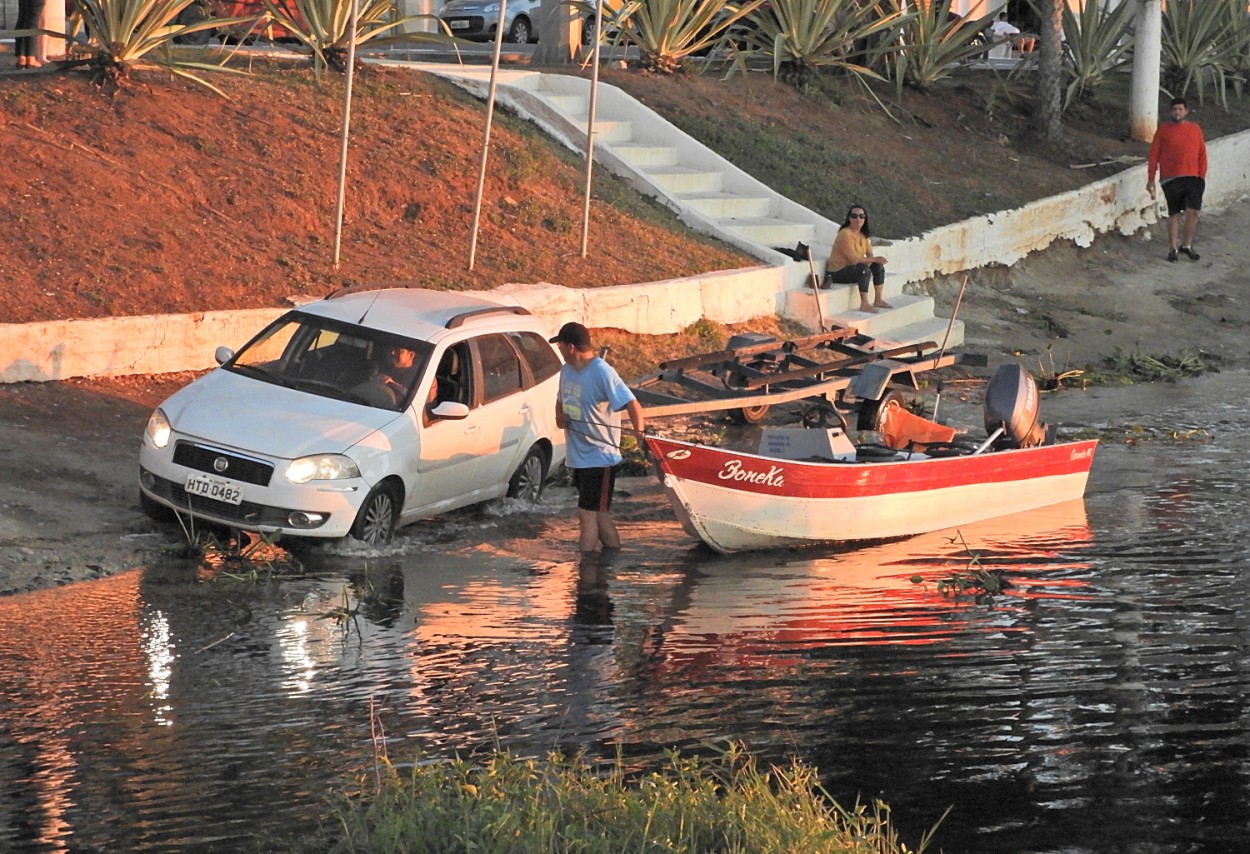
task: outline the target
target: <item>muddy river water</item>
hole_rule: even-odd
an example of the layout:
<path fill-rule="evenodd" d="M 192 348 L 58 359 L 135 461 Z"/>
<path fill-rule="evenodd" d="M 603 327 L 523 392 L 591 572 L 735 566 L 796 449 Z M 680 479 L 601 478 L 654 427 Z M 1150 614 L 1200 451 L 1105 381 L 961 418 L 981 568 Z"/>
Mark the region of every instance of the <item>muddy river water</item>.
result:
<path fill-rule="evenodd" d="M 377 749 L 398 762 L 506 747 L 525 756 L 578 748 L 645 767 L 670 746 L 695 751 L 714 739 L 737 738 L 768 760 L 795 755 L 816 766 L 838 800 L 883 799 L 910 845 L 950 807 L 932 848 L 953 852 L 1160 852 L 1244 850 L 1250 824 L 1250 594 L 1245 448 L 1250 432 L 1245 375 L 1212 379 L 1202 393 L 1161 388 L 1142 415 L 1108 414 L 1105 426 L 1139 439 L 1100 446 L 1086 500 L 949 532 L 853 551 L 716 556 L 685 537 L 655 487 L 636 484 L 618 506 L 627 548 L 610 559 L 577 562 L 568 492 L 555 491 L 543 508 L 500 505 L 414 526 L 384 552 L 339 546 L 308 552 L 303 577 L 258 583 L 208 573 L 174 557 L 102 580 L 0 599 L 0 849 L 23 851 L 290 850 L 328 811 L 329 798 L 369 770 Z M 937 584 L 968 564 L 968 548 L 1012 585 L 989 603 L 942 596 Z M 1102 403 L 1095 397 L 1074 418 L 1090 424 Z M 1210 434 L 1169 439 L 1172 429 Z"/>

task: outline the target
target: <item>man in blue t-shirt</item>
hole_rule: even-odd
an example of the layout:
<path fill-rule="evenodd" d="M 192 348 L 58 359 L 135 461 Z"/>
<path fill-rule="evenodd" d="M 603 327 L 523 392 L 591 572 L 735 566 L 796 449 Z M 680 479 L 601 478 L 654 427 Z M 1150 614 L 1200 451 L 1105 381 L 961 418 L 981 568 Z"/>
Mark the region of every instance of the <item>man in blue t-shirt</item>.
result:
<path fill-rule="evenodd" d="M 566 364 L 562 367 L 556 406 L 556 425 L 566 431 L 566 464 L 572 471 L 578 494 L 579 545 L 582 553 L 593 552 L 598 542 L 605 549 L 620 549 L 620 537 L 609 513 L 617 470 L 622 460 L 619 449 L 622 409 L 628 412 L 634 429 L 640 434 L 645 429 L 642 407 L 614 369 L 594 353 L 589 332 L 581 323 L 569 322 L 549 342 L 556 344 Z"/>

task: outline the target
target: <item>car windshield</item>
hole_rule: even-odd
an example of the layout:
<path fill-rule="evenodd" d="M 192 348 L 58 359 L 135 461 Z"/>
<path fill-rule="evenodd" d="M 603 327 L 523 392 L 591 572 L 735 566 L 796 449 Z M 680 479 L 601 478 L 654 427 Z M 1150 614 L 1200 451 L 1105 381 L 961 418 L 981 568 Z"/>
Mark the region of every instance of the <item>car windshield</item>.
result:
<path fill-rule="evenodd" d="M 222 366 L 226 369 L 263 381 L 317 395 L 400 412 L 410 402 L 416 382 L 423 373 L 433 349 L 428 343 L 296 311 L 286 314 L 247 344 Z"/>

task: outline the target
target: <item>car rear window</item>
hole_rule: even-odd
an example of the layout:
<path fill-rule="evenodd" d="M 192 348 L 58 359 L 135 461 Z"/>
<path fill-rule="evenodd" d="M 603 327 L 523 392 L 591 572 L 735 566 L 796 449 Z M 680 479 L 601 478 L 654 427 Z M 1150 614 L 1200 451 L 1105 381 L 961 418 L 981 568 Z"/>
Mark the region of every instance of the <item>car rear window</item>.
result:
<path fill-rule="evenodd" d="M 561 367 L 560 361 L 549 343 L 541 336 L 532 332 L 517 332 L 511 334 L 512 340 L 523 355 L 530 368 L 535 384 L 540 383 L 558 373 Z"/>

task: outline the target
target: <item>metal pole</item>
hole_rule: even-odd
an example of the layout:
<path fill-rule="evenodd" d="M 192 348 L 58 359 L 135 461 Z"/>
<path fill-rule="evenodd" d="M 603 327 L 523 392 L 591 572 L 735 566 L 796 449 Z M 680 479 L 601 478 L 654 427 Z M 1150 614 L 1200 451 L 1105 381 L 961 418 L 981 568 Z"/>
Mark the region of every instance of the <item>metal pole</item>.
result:
<path fill-rule="evenodd" d="M 1135 17 L 1135 26 L 1130 95 L 1130 137 L 1135 140 L 1150 143 L 1158 126 L 1162 32 L 1162 13 L 1160 0 L 1138 0 L 1138 7 Z"/>
<path fill-rule="evenodd" d="M 809 267 L 810 282 L 816 305 L 820 326 L 821 333 L 828 331 L 825 322 L 823 314 L 822 299 L 820 292 L 820 281 L 815 270 L 814 263 L 810 247 L 806 247 L 806 254 Z"/>
<path fill-rule="evenodd" d="M 592 51 L 592 78 L 587 121 L 586 155 L 583 208 L 582 215 L 581 258 L 587 257 L 588 245 L 589 212 L 592 180 L 594 143 L 600 58 L 600 47 L 603 10 L 603 0 L 598 0 L 595 23 Z"/>
<path fill-rule="evenodd" d="M 469 272 L 474 269 L 476 249 L 488 154 L 497 84 L 497 80 L 506 16 L 506 0 L 501 0 L 494 47 L 488 93 L 486 119 L 480 158 L 478 183 L 476 193 L 471 233 L 468 266 Z"/>
<path fill-rule="evenodd" d="M 352 91 L 354 75 L 355 48 L 358 16 L 357 0 L 352 0 L 349 24 L 349 39 L 344 101 L 337 202 L 336 206 L 333 263 L 335 269 L 339 267 L 343 218 L 344 212 L 346 172 L 351 111 Z"/>
<path fill-rule="evenodd" d="M 945 354 L 947 343 L 959 310 L 968 282 L 968 276 L 964 275 L 957 297 L 940 350 L 939 355 L 934 359 L 933 364 L 934 370 L 938 366 Z"/>

